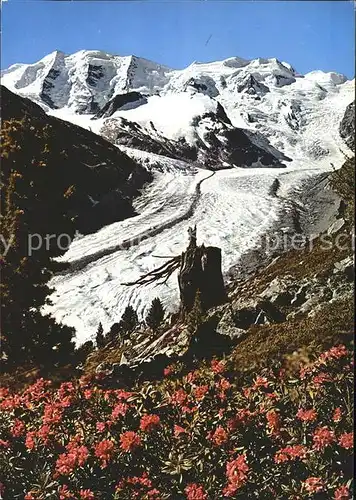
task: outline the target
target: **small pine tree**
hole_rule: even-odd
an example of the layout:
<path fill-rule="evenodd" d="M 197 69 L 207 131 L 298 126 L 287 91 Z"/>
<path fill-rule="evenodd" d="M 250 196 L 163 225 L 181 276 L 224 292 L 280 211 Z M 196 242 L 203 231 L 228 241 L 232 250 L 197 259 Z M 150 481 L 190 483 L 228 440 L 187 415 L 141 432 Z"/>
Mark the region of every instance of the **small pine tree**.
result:
<path fill-rule="evenodd" d="M 132 306 L 128 305 L 125 309 L 120 322 L 120 329 L 123 335 L 130 334 L 134 329 L 138 323 L 138 317 L 136 312 L 133 308 Z"/>
<path fill-rule="evenodd" d="M 202 324 L 204 320 L 204 310 L 202 304 L 201 295 L 201 291 L 198 289 L 196 293 L 193 307 L 189 313 L 187 319 L 187 323 L 188 329 L 191 333 L 195 333 L 199 328 Z"/>
<path fill-rule="evenodd" d="M 117 340 L 121 333 L 121 327 L 120 323 L 115 322 L 111 327 L 107 335 L 107 338 L 109 342 L 111 342 L 115 340 Z"/>
<path fill-rule="evenodd" d="M 147 326 L 151 328 L 152 330 L 156 330 L 158 327 L 162 322 L 164 318 L 164 309 L 162 304 L 159 298 L 155 298 L 152 302 L 147 315 L 146 318 L 146 322 Z"/>
<path fill-rule="evenodd" d="M 105 340 L 103 327 L 101 322 L 100 321 L 96 335 L 96 344 L 97 348 L 101 348 L 105 346 L 106 341 Z"/>

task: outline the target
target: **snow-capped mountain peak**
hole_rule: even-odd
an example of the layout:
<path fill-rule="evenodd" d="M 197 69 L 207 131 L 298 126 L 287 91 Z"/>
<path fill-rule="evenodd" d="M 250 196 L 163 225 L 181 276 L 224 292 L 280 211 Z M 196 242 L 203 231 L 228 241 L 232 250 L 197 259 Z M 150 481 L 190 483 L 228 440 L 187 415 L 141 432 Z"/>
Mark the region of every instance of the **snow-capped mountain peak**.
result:
<path fill-rule="evenodd" d="M 330 149 L 329 130 L 324 139 L 320 130 L 316 135 L 314 123 L 321 124 L 319 115 L 336 120 L 341 118 L 333 112 L 334 97 L 340 99 L 340 109 L 344 109 L 352 99 L 353 84 L 343 75 L 333 72 L 313 71 L 304 75 L 299 74 L 290 63 L 280 61 L 276 58 L 258 58 L 250 60 L 236 57 L 210 62 L 194 62 L 184 69 L 174 69 L 134 55 L 124 56 L 114 55 L 98 50 L 82 50 L 70 55 L 57 50 L 34 64 L 15 64 L 2 73 L 2 83 L 11 90 L 36 102 L 49 113 L 76 123 L 108 137 L 118 145 L 123 144 L 127 147 L 127 130 L 131 129 L 129 142 L 142 144 L 142 137 L 148 134 L 155 143 L 157 137 L 167 145 L 167 141 L 183 142 L 185 151 L 190 148 L 209 150 L 212 141 L 223 144 L 226 139 L 220 130 L 227 129 L 226 120 L 219 120 L 217 104 L 221 107 L 231 126 L 258 135 L 264 150 L 270 152 L 270 146 L 283 155 L 293 158 L 297 155 L 312 155 L 313 159 L 329 155 Z M 139 138 L 133 135 L 135 127 L 139 127 Z M 217 159 L 226 158 L 219 154 Z"/>
<path fill-rule="evenodd" d="M 2 83 L 11 90 L 31 99 L 42 105 L 46 109 L 59 109 L 64 107 L 72 109 L 76 114 L 97 112 L 109 100 L 118 93 L 133 90 L 143 91 L 151 94 L 161 89 L 167 81 L 166 75 L 172 70 L 162 65 L 134 56 L 123 56 L 113 55 L 97 50 L 82 50 L 68 56 L 59 50 L 49 54 L 39 61 L 32 64 L 17 64 L 2 72 Z"/>
<path fill-rule="evenodd" d="M 289 63 L 281 62 L 275 58 L 260 58 L 249 60 L 238 57 L 232 57 L 221 61 L 209 62 L 194 62 L 184 69 L 176 70 L 134 55 L 124 56 L 114 55 L 98 50 L 81 50 L 68 56 L 57 49 L 34 64 L 16 64 L 2 72 L 2 83 L 11 90 L 38 102 L 42 107 L 52 109 L 68 108 L 77 113 L 96 113 L 116 95 L 127 92 L 134 91 L 149 95 L 183 92 L 190 89 L 203 93 L 212 98 L 229 95 L 230 99 L 239 93 L 246 93 L 250 95 L 263 95 L 274 90 L 294 83 L 303 76 L 298 74 Z M 343 83 L 347 80 L 342 74 L 314 71 L 304 76 L 309 81 L 326 89 Z"/>

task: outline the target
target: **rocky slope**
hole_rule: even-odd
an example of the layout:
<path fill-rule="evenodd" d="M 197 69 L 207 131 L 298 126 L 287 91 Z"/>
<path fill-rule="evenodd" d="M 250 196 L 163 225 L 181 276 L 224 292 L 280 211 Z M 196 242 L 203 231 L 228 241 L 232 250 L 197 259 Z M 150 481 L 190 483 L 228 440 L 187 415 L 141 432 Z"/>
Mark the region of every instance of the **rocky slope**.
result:
<path fill-rule="evenodd" d="M 355 101 L 347 106 L 344 116 L 340 124 L 340 134 L 349 148 L 355 152 Z"/>

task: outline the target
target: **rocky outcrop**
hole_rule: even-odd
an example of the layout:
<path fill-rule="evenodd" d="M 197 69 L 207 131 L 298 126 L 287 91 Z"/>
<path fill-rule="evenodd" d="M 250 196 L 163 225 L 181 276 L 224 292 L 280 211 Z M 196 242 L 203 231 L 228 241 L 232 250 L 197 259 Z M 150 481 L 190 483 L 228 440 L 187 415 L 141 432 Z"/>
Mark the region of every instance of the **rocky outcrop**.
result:
<path fill-rule="evenodd" d="M 341 137 L 342 137 L 349 148 L 355 152 L 355 101 L 347 106 L 344 116 L 340 124 L 340 129 L 339 129 Z"/>
<path fill-rule="evenodd" d="M 223 136 L 226 140 L 225 148 L 222 148 L 221 142 L 219 145 L 219 156 L 221 160 L 240 167 L 244 166 L 249 167 L 253 166 L 272 167 L 277 167 L 282 168 L 286 166 L 283 162 L 287 162 L 291 160 L 269 145 L 269 150 L 258 145 L 254 139 L 259 134 L 248 131 L 247 132 L 241 129 L 233 128 L 229 128 L 224 131 Z"/>
<path fill-rule="evenodd" d="M 279 74 L 275 74 L 273 77 L 274 81 L 274 84 L 278 87 L 282 87 L 286 85 L 290 85 L 296 81 L 297 80 L 293 77 L 283 75 Z"/>
<path fill-rule="evenodd" d="M 203 116 L 196 116 L 191 123 L 195 130 L 196 142 L 196 146 L 198 153 L 198 162 L 209 168 L 221 168 L 221 165 L 229 166 L 248 167 L 285 167 L 284 161 L 291 161 L 288 157 L 270 145 L 267 139 L 257 132 L 234 127 L 221 104 L 218 104 L 216 112 L 205 113 Z"/>
<path fill-rule="evenodd" d="M 112 116 L 117 110 L 132 109 L 144 104 L 147 103 L 147 98 L 138 92 L 126 92 L 128 93 L 119 94 L 114 97 L 107 102 L 104 107 L 99 110 L 93 119 L 102 118 L 107 118 Z"/>
<path fill-rule="evenodd" d="M 53 109 L 57 109 L 58 107 L 52 98 L 51 94 L 51 90 L 54 89 L 56 80 L 60 75 L 60 71 L 54 68 L 51 68 L 48 74 L 43 83 L 42 90 L 40 94 L 40 98 L 51 108 Z"/>
<path fill-rule="evenodd" d="M 202 76 L 198 78 L 190 78 L 184 86 L 184 90 L 190 90 L 205 94 L 213 98 L 217 97 L 220 94 L 216 86 L 214 79 L 206 75 Z"/>
<path fill-rule="evenodd" d="M 195 116 L 190 124 L 193 142 L 188 144 L 184 136 L 176 140 L 170 140 L 159 133 L 152 122 L 148 128 L 122 118 L 110 118 L 105 121 L 99 133 L 113 143 L 181 160 L 193 162 L 200 167 L 208 168 L 213 170 L 235 166 L 242 167 L 286 167 L 283 162 L 290 161 L 288 157 L 270 145 L 267 139 L 257 132 L 248 131 L 233 126 L 222 105 L 218 103 L 215 112 L 206 113 L 200 116 Z"/>
<path fill-rule="evenodd" d="M 355 270 L 353 257 L 347 257 L 341 261 L 335 262 L 332 275 L 326 276 L 321 273 L 297 280 L 294 276 L 288 274 L 273 279 L 269 285 L 259 293 L 249 298 L 239 297 L 232 300 L 230 304 L 210 312 L 210 318 L 215 318 L 216 324 L 215 329 L 219 334 L 229 336 L 232 340 L 237 341 L 247 334 L 251 326 L 281 323 L 297 318 L 314 315 L 319 310 L 339 299 L 352 296 Z"/>
<path fill-rule="evenodd" d="M 129 121 L 124 118 L 108 118 L 99 132 L 103 137 L 114 144 L 128 147 L 178 160 L 193 161 L 197 161 L 197 152 L 195 148 L 187 144 L 183 137 L 181 140 L 175 141 L 169 140 L 157 133 L 151 122 L 151 131 L 134 122 Z"/>
<path fill-rule="evenodd" d="M 284 115 L 284 118 L 289 127 L 293 130 L 299 130 L 300 128 L 303 124 L 303 116 L 302 112 L 301 105 L 299 102 L 295 101 L 291 101 L 291 102 Z"/>
<path fill-rule="evenodd" d="M 170 141 L 156 132 L 153 124 L 151 124 L 151 131 L 146 129 L 138 124 L 122 118 L 113 118 L 106 120 L 99 133 L 109 141 L 115 144 L 128 147 L 178 160 L 193 161 L 197 161 L 197 153 L 196 149 L 187 144 L 183 137 L 180 141 Z"/>
<path fill-rule="evenodd" d="M 105 72 L 103 66 L 96 64 L 89 63 L 88 66 L 87 74 L 87 78 L 86 80 L 89 86 L 94 87 L 96 87 L 101 78 L 105 77 Z"/>
<path fill-rule="evenodd" d="M 264 95 L 270 91 L 268 87 L 262 83 L 257 81 L 255 77 L 251 75 L 246 78 L 244 82 L 237 87 L 237 92 L 242 93 L 246 93 L 250 95 L 257 95 L 259 96 Z"/>

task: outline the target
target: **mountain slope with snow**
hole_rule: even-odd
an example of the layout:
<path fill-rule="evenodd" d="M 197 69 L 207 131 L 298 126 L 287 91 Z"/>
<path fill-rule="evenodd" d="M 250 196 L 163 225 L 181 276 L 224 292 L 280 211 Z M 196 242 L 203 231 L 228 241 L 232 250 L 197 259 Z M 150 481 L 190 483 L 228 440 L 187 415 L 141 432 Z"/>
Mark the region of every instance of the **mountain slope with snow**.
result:
<path fill-rule="evenodd" d="M 96 51 L 82 51 L 68 56 L 57 52 L 32 65 L 16 65 L 3 72 L 2 81 L 8 88 L 39 103 L 48 114 L 76 124 L 104 137 L 153 173 L 154 180 L 135 201 L 136 216 L 104 227 L 93 234 L 76 238 L 63 258 L 70 263 L 69 272 L 54 278 L 52 284 L 56 290 L 51 298 L 53 305 L 48 309 L 63 323 L 76 327 L 79 344 L 91 337 L 101 321 L 106 330 L 119 319 L 126 304 L 131 303 L 143 317 L 151 299 L 159 295 L 168 311 L 174 310 L 178 299 L 176 276 L 172 276 L 167 283 L 156 287 L 126 287 L 123 283 L 132 281 L 163 262 L 157 256 L 177 255 L 185 248 L 187 227 L 197 223 L 199 242 L 220 246 L 222 250 L 224 274 L 228 273 L 244 254 L 256 245 L 265 232 L 283 223 L 281 230 L 294 233 L 295 228 L 286 226 L 286 219 L 293 221 L 295 208 L 294 194 L 333 166 L 339 167 L 351 151 L 340 136 L 339 129 L 346 107 L 354 100 L 354 82 L 337 73 L 316 71 L 301 76 L 290 64 L 273 59 L 246 60 L 236 57 L 210 63 L 194 63 L 182 70 L 174 70 L 140 58 L 115 56 Z M 322 227 L 323 210 L 319 207 L 313 219 L 315 226 Z M 279 183 L 278 196 L 273 191 L 277 179 Z M 325 206 L 325 214 L 333 210 Z"/>
<path fill-rule="evenodd" d="M 71 55 L 66 55 L 62 52 L 56 51 L 34 64 L 15 64 L 2 73 L 2 83 L 13 91 L 42 103 L 53 109 L 67 107 L 78 113 L 88 113 L 97 111 L 113 96 L 121 92 L 132 89 L 154 93 L 166 80 L 166 74 L 170 69 L 158 64 L 132 56 L 123 57 L 110 55 L 100 51 L 87 51 L 83 50 Z"/>
<path fill-rule="evenodd" d="M 337 96 L 347 104 L 352 100 L 348 96 L 354 85 L 343 75 L 333 72 L 314 71 L 302 76 L 289 64 L 273 58 L 249 60 L 236 57 L 209 63 L 193 63 L 185 69 L 177 70 L 134 56 L 111 55 L 100 51 L 82 51 L 69 55 L 57 51 L 32 64 L 17 64 L 2 72 L 2 83 L 12 91 L 29 98 L 40 104 L 46 111 L 66 120 L 77 123 L 96 132 L 102 132 L 107 135 L 108 128 L 118 129 L 120 136 L 122 119 L 139 126 L 153 138 L 157 137 L 162 141 L 179 141 L 200 151 L 206 150 L 202 163 L 208 158 L 216 157 L 215 167 L 236 165 L 275 166 L 289 158 L 309 156 L 314 159 L 328 155 L 330 149 L 321 136 L 310 135 L 310 130 L 319 131 L 313 120 L 316 113 L 321 114 L 330 97 Z M 231 143 L 221 131 L 224 126 L 219 119 L 218 105 L 228 118 L 230 128 L 247 130 L 260 135 L 249 137 L 253 145 L 257 146 L 268 154 L 255 150 L 252 156 L 234 164 L 234 156 L 231 152 Z M 122 142 L 117 136 L 113 142 L 128 146 L 127 133 Z M 220 142 L 218 154 L 214 149 L 215 142 Z M 133 148 L 141 147 L 133 138 Z M 151 150 L 142 146 L 144 150 L 156 153 L 158 148 Z M 237 140 L 237 148 L 244 146 Z"/>

